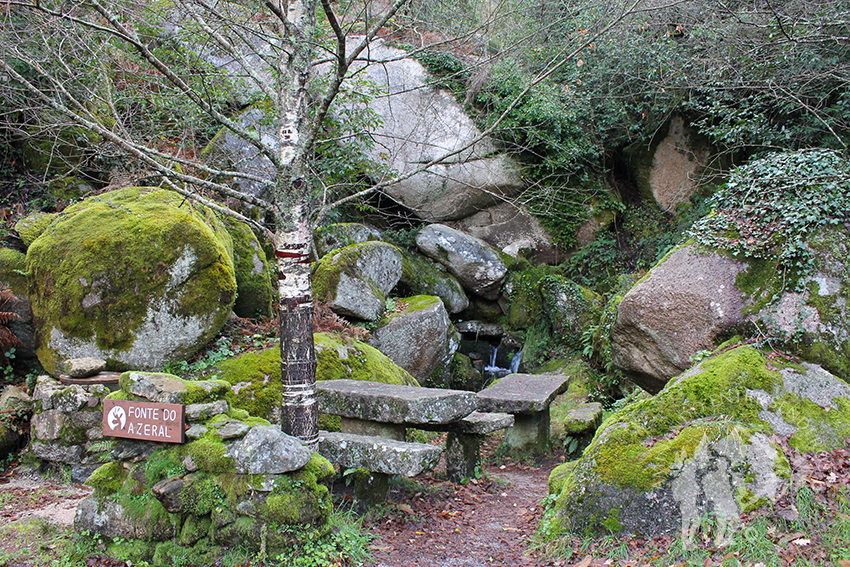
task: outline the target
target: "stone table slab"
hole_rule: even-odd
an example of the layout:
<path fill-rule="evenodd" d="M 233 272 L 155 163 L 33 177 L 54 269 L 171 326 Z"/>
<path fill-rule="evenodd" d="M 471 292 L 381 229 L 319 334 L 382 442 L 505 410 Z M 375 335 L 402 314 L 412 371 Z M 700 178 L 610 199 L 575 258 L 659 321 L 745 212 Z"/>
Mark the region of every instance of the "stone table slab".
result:
<path fill-rule="evenodd" d="M 522 374 L 509 374 L 493 385 L 478 393 L 478 410 L 484 412 L 505 412 L 515 414 L 541 412 L 548 409 L 549 405 L 554 398 L 568 388 L 570 377 L 564 375 L 546 374 L 542 375 Z"/>
<path fill-rule="evenodd" d="M 356 419 L 388 423 L 404 424 L 412 426 L 428 424 L 446 424 L 454 422 L 473 412 L 478 404 L 476 396 L 473 392 L 386 384 L 353 380 L 330 380 L 317 383 L 317 394 L 320 412 Z"/>

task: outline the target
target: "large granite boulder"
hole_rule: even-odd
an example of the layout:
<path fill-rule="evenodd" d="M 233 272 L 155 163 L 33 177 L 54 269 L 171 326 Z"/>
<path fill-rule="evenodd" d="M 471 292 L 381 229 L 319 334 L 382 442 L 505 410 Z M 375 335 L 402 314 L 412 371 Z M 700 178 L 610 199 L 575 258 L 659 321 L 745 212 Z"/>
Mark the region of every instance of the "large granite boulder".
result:
<path fill-rule="evenodd" d="M 850 386 L 816 365 L 783 363 L 782 358 L 770 357 L 752 347 L 741 346 L 709 358 L 667 384 L 659 394 L 634 402 L 607 419 L 579 460 L 558 466 L 549 477 L 550 492 L 556 499 L 542 525 L 548 533 L 624 533 L 652 537 L 678 532 L 689 535 L 710 515 L 720 530 L 737 527 L 739 515 L 775 501 L 783 495 L 791 480 L 789 461 L 774 436 L 786 437 L 791 447 L 801 451 L 822 451 L 843 447 L 850 432 Z"/>
<path fill-rule="evenodd" d="M 382 242 L 368 241 L 357 244 L 352 244 L 327 255 L 321 259 L 313 277 L 313 287 L 315 297 L 329 306 L 336 313 L 346 315 L 369 321 L 377 320 L 384 311 L 387 296 L 401 278 L 402 270 L 402 254 L 395 246 Z"/>
<path fill-rule="evenodd" d="M 371 335 L 369 343 L 387 356 L 395 363 L 409 372 L 420 383 L 432 382 L 428 379 L 434 377 L 438 383 L 444 382 L 443 377 L 450 375 L 450 363 L 459 345 L 460 337 L 450 321 L 448 313 L 440 299 L 433 296 L 416 296 L 394 299 L 394 309 L 386 313 L 378 322 Z"/>
<path fill-rule="evenodd" d="M 498 296 L 507 274 L 507 268 L 499 253 L 484 241 L 443 225 L 432 224 L 420 231 L 416 238 L 417 247 L 427 256 L 445 266 L 448 271 L 457 278 L 463 287 L 469 291 L 490 300 L 495 300 Z"/>
<path fill-rule="evenodd" d="M 439 297 L 450 314 L 458 313 L 466 309 L 469 305 L 469 300 L 460 282 L 453 276 L 445 271 L 442 265 L 438 264 L 419 254 L 410 251 L 402 250 L 403 257 L 402 276 L 397 288 L 399 294 L 403 290 L 411 295 L 429 295 Z"/>
<path fill-rule="evenodd" d="M 769 334 L 786 349 L 808 360 L 819 363 L 845 380 L 850 380 L 850 324 L 847 317 L 847 302 L 850 297 L 850 281 L 846 267 L 850 262 L 850 248 L 846 245 L 849 230 L 837 227 L 817 231 L 811 238 L 818 243 L 814 272 L 798 290 L 782 289 L 781 274 L 776 262 L 760 260 L 736 260 L 723 253 L 692 244 L 677 248 L 623 297 L 612 332 L 612 359 L 615 365 L 625 371 L 633 381 L 649 392 L 658 392 L 666 381 L 689 367 L 691 357 L 702 351 L 710 351 L 727 338 L 738 333 Z"/>
<path fill-rule="evenodd" d="M 433 222 L 463 218 L 519 193 L 524 185 L 517 165 L 504 154 L 499 154 L 489 137 L 473 143 L 481 134 L 450 93 L 432 87 L 425 68 L 401 50 L 389 47 L 381 40 L 375 40 L 354 64 L 353 69 L 362 69 L 357 80 L 368 79 L 387 95 L 372 98 L 368 105 L 381 119 L 371 135 L 375 143 L 366 150 L 368 157 L 403 176 L 451 152 L 459 152 L 440 163 L 384 189 L 392 198 L 410 209 L 420 218 Z"/>
<path fill-rule="evenodd" d="M 616 321 L 612 329 L 612 358 L 615 365 L 628 373 L 632 380 L 651 393 L 658 392 L 671 377 L 679 374 L 691 366 L 690 357 L 703 350 L 712 350 L 716 343 L 739 328 L 743 322 L 744 294 L 735 288 L 736 277 L 747 270 L 746 264 L 723 255 L 700 250 L 693 244 L 676 249 L 624 296 L 620 304 Z"/>
<path fill-rule="evenodd" d="M 91 356 L 106 360 L 112 369 L 159 369 L 167 362 L 187 359 L 218 333 L 231 311 L 237 290 L 227 231 L 210 211 L 189 202 L 176 193 L 156 188 L 128 188 L 87 199 L 60 212 L 30 245 L 27 252 L 30 298 L 35 319 L 38 358 L 49 373 L 57 375 L 67 359 Z"/>
<path fill-rule="evenodd" d="M 669 378 L 689 367 L 689 358 L 701 351 L 711 351 L 720 342 L 736 334 L 769 340 L 771 344 L 818 364 L 843 379 L 850 380 L 850 324 L 846 307 L 850 298 L 850 218 L 850 163 L 832 151 L 817 150 L 771 154 L 732 171 L 729 182 L 712 197 L 712 213 L 697 222 L 690 232 L 695 242 L 676 248 L 624 297 L 612 333 L 612 361 L 649 392 L 657 392 Z"/>
<path fill-rule="evenodd" d="M 521 206 L 510 202 L 502 202 L 460 220 L 445 222 L 446 225 L 482 240 L 515 258 L 523 257 L 535 264 L 557 264 L 559 257 L 558 250 L 551 237 L 536 218 Z"/>
<path fill-rule="evenodd" d="M 353 151 L 362 152 L 366 159 L 404 176 L 449 153 L 457 152 L 443 162 L 383 189 L 396 201 L 409 208 L 419 217 L 431 221 L 462 218 L 519 193 L 524 186 L 517 164 L 505 154 L 498 153 L 492 140 L 486 137 L 473 143 L 482 134 L 450 93 L 430 86 L 428 74 L 422 65 L 401 50 L 386 46 L 383 40 L 375 39 L 351 67 L 357 86 L 344 86 L 337 102 L 350 115 L 378 116 L 369 127 L 357 123 L 350 126 L 358 129 L 351 138 Z M 270 161 L 249 144 L 239 139 L 227 129 L 222 129 L 205 151 L 208 159 L 226 163 L 240 171 L 267 179 L 274 179 L 274 169 Z M 275 148 L 277 135 L 263 108 L 249 108 L 236 119 L 241 126 L 256 130 L 263 141 Z M 272 187 L 251 180 L 239 179 L 240 190 L 260 196 Z M 205 46 L 201 53 L 211 64 L 227 69 L 232 58 L 210 56 Z M 370 83 L 375 95 L 367 103 L 363 102 L 363 81 Z M 330 65 L 318 66 L 318 73 L 329 72 Z M 349 49 L 363 38 L 350 37 Z M 361 143 L 364 130 L 368 132 L 370 143 Z M 264 73 L 263 65 L 258 62 L 257 72 Z"/>
<path fill-rule="evenodd" d="M 221 362 L 210 372 L 232 385 L 231 404 L 275 423 L 280 423 L 281 391 L 280 350 L 275 347 L 263 351 L 246 353 Z M 328 333 L 314 333 L 314 341 L 317 360 L 316 381 L 340 379 L 362 380 L 401 385 L 418 385 L 417 381 L 404 369 L 397 365 L 385 355 L 368 344 L 339 335 Z"/>

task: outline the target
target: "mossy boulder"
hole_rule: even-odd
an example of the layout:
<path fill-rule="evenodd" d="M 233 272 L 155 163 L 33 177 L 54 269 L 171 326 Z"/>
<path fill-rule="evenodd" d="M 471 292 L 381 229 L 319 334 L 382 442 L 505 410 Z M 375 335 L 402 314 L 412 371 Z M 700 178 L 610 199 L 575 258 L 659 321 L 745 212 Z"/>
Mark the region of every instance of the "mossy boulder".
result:
<path fill-rule="evenodd" d="M 444 383 L 450 374 L 450 364 L 460 342 L 460 337 L 451 322 L 447 311 L 440 297 L 421 295 L 405 298 L 395 298 L 392 302 L 393 309 L 384 314 L 372 332 L 369 344 L 388 356 L 395 363 L 409 372 L 419 383 L 424 383 L 434 376 L 434 383 Z"/>
<path fill-rule="evenodd" d="M 230 252 L 232 245 L 225 229 L 210 210 L 196 205 L 171 191 L 135 187 L 96 196 L 64 209 L 32 243 L 27 252 L 29 293 L 36 324 L 38 358 L 47 371 L 55 375 L 61 371 L 63 360 L 92 356 L 106 360 L 110 369 L 158 369 L 168 362 L 187 359 L 218 333 L 231 311 L 236 294 L 236 282 Z"/>
<path fill-rule="evenodd" d="M 455 277 L 446 272 L 444 268 L 419 254 L 403 250 L 402 276 L 397 291 L 401 294 L 408 293 L 412 295 L 427 295 L 439 297 L 450 314 L 454 314 L 464 310 L 469 306 L 469 300 L 462 286 Z"/>
<path fill-rule="evenodd" d="M 273 423 L 280 423 L 281 390 L 280 353 L 279 348 L 275 347 L 261 351 L 247 353 L 217 364 L 216 375 L 232 385 L 231 405 L 247 410 L 252 415 L 263 417 Z M 317 362 L 316 380 L 349 379 L 364 380 L 403 385 L 419 385 L 409 373 L 372 346 L 346 337 L 329 333 L 314 333 Z"/>
<path fill-rule="evenodd" d="M 271 279 L 269 267 L 263 247 L 252 230 L 246 224 L 224 218 L 224 223 L 231 238 L 232 244 L 232 255 L 237 288 L 237 296 L 233 306 L 233 311 L 237 316 L 246 318 L 269 317 L 272 313 L 272 303 L 274 291 Z"/>
<path fill-rule="evenodd" d="M 541 279 L 539 284 L 545 313 L 552 326 L 556 338 L 570 349 L 580 350 L 582 345 L 582 335 L 590 326 L 598 321 L 604 305 L 600 296 L 595 292 L 561 276 L 549 275 Z"/>
<path fill-rule="evenodd" d="M 787 275 L 777 261 L 736 258 L 719 251 L 692 243 L 681 246 L 670 253 L 642 280 L 623 297 L 612 332 L 612 358 L 615 366 L 625 371 L 633 381 L 651 393 L 659 391 L 666 381 L 688 368 L 692 357 L 701 351 L 710 351 L 733 335 L 756 336 L 770 335 L 773 345 L 781 345 L 785 350 L 824 367 L 844 380 L 850 380 L 850 318 L 846 309 L 850 298 L 850 248 L 847 244 L 850 230 L 838 226 L 821 228 L 810 235 L 809 246 L 813 254 L 813 271 L 793 288 L 785 279 Z"/>
<path fill-rule="evenodd" d="M 24 217 L 15 224 L 14 228 L 21 238 L 25 246 L 28 247 L 56 220 L 56 215 L 42 212 L 37 212 Z"/>
<path fill-rule="evenodd" d="M 313 277 L 314 297 L 330 306 L 334 312 L 369 321 L 377 320 L 384 310 L 385 301 L 389 293 L 400 280 L 402 272 L 402 254 L 394 245 L 375 241 L 369 241 L 350 245 L 326 255 L 321 259 Z"/>
<path fill-rule="evenodd" d="M 556 498 L 544 521 L 544 532 L 554 536 L 562 533 L 619 532 L 655 536 L 682 530 L 686 535 L 708 515 L 714 516 L 722 526 L 735 526 L 740 515 L 779 498 L 790 480 L 790 465 L 780 446 L 772 440 L 772 436 L 788 437 L 790 445 L 802 451 L 835 449 L 844 445 L 850 432 L 850 387 L 815 364 L 781 364 L 782 359 L 748 346 L 741 346 L 709 358 L 667 384 L 660 393 L 652 397 L 645 395 L 608 418 L 578 461 L 555 468 L 550 478 L 550 491 Z"/>

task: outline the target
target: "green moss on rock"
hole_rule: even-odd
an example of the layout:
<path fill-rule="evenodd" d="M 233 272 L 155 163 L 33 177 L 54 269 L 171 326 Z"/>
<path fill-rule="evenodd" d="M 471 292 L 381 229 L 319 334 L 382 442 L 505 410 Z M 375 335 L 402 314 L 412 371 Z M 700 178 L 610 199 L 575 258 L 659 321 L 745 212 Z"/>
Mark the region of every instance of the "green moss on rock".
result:
<path fill-rule="evenodd" d="M 773 434 L 773 429 L 760 415 L 764 408 L 761 400 L 775 396 L 781 391 L 784 382 L 780 372 L 770 368 L 763 354 L 752 347 L 739 347 L 707 360 L 671 382 L 657 395 L 635 401 L 606 419 L 580 460 L 555 469 L 550 477 L 550 489 L 559 498 L 546 522 L 546 530 L 585 528 L 612 532 L 615 525 L 605 519 L 615 518 L 618 525 L 625 525 L 624 516 L 611 516 L 611 510 L 629 508 L 629 530 L 636 530 L 641 523 L 635 523 L 634 515 L 652 499 L 672 499 L 670 482 L 684 471 L 708 447 L 748 447 L 755 434 L 767 444 L 767 435 Z M 656 529 L 667 530 L 680 520 L 668 519 L 656 522 Z M 773 465 L 778 470 L 768 473 L 780 477 L 788 462 L 778 459 Z M 782 452 L 776 447 L 764 451 Z"/>
<path fill-rule="evenodd" d="M 15 224 L 14 228 L 21 238 L 25 246 L 29 247 L 56 219 L 57 215 L 47 213 L 37 212 L 27 216 L 20 220 Z"/>
<path fill-rule="evenodd" d="M 269 268 L 264 251 L 253 231 L 246 224 L 227 219 L 224 222 L 232 241 L 232 252 L 238 293 L 233 308 L 234 313 L 239 316 L 248 318 L 267 317 L 271 315 L 272 311 L 273 288 Z"/>
<path fill-rule="evenodd" d="M 96 492 L 103 494 L 113 494 L 118 492 L 123 485 L 127 477 L 127 471 L 118 461 L 112 461 L 101 466 L 92 473 L 87 480 L 86 484 L 94 488 Z"/>
<path fill-rule="evenodd" d="M 0 281 L 8 287 L 14 295 L 25 296 L 27 293 L 26 268 L 26 258 L 25 254 L 9 248 L 0 248 Z"/>
<path fill-rule="evenodd" d="M 281 381 L 279 348 L 275 347 L 258 352 L 252 352 L 221 362 L 218 366 L 218 375 L 232 386 L 232 393 L 228 398 L 231 405 L 248 411 L 251 415 L 263 416 L 271 422 L 279 422 L 278 414 L 281 402 L 280 385 Z M 328 333 L 314 333 L 317 362 L 316 380 L 327 380 L 343 378 L 374 381 L 392 384 L 418 385 L 410 374 L 396 365 L 378 350 L 364 343 L 345 337 Z"/>
<path fill-rule="evenodd" d="M 227 448 L 215 431 L 208 431 L 203 437 L 185 445 L 186 454 L 191 458 L 199 470 L 204 472 L 225 473 L 235 471 L 235 464 L 233 460 L 226 455 Z"/>
<path fill-rule="evenodd" d="M 236 287 L 232 263 L 220 224 L 209 210 L 195 205 L 173 192 L 147 188 L 128 188 L 87 199 L 66 209 L 30 245 L 27 256 L 32 308 L 38 324 L 38 355 L 45 369 L 56 375 L 64 356 L 81 356 L 80 345 L 107 360 L 114 369 L 132 367 L 151 370 L 162 365 L 160 360 L 150 367 L 151 344 L 137 344 L 141 335 L 153 334 L 160 349 L 166 337 L 175 338 L 172 352 L 160 354 L 171 359 L 186 359 L 208 342 L 220 329 L 229 314 L 235 297 Z M 168 319 L 182 328 L 161 329 Z M 146 352 L 130 354 L 135 347 Z"/>

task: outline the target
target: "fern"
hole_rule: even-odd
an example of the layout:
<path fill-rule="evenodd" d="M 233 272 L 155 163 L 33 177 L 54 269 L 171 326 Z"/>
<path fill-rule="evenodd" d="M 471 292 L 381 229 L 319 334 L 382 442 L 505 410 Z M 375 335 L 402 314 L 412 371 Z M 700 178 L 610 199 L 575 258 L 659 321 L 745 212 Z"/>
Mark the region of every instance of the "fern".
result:
<path fill-rule="evenodd" d="M 7 366 L 10 362 L 10 357 L 6 354 L 13 352 L 13 348 L 19 346 L 25 346 L 22 342 L 8 327 L 8 323 L 14 320 L 20 319 L 20 316 L 13 312 L 7 310 L 14 299 L 14 296 L 8 288 L 0 288 L 0 366 Z"/>

